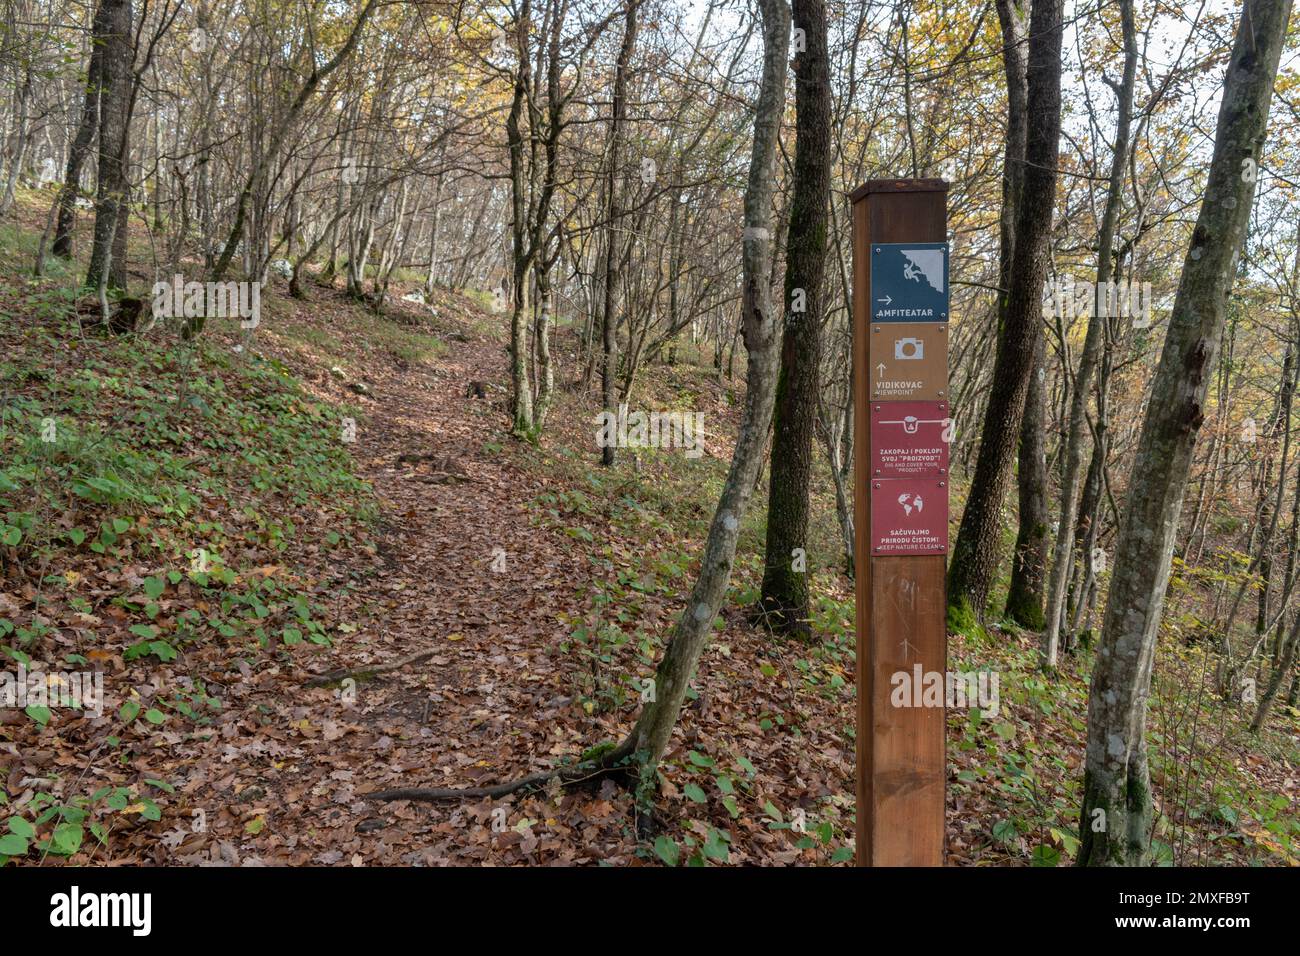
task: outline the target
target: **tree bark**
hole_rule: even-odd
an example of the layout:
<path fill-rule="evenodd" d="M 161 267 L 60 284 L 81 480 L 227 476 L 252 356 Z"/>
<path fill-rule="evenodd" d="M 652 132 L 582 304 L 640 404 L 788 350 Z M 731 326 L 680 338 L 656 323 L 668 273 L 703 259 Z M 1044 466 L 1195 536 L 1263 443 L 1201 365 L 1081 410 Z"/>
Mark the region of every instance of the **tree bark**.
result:
<path fill-rule="evenodd" d="M 616 378 L 618 355 L 618 309 L 622 271 L 618 258 L 624 243 L 619 234 L 620 204 L 620 170 L 623 130 L 626 111 L 627 72 L 636 40 L 638 26 L 637 15 L 640 0 L 629 0 L 622 42 L 616 65 L 612 102 L 609 167 L 606 185 L 608 218 L 604 283 L 601 381 L 603 409 L 610 414 L 616 414 L 617 396 Z M 602 464 L 612 466 L 617 455 L 613 442 L 605 442 L 602 451 Z"/>
<path fill-rule="evenodd" d="M 101 64 L 101 85 L 99 129 L 98 178 L 92 251 L 84 285 L 97 290 L 113 270 L 122 276 L 121 264 L 114 270 L 112 262 L 119 217 L 127 217 L 128 190 L 125 149 L 127 141 L 127 105 L 130 92 L 132 54 L 131 33 L 133 14 L 130 0 L 104 0 L 106 11 L 103 57 Z"/>
<path fill-rule="evenodd" d="M 92 27 L 91 50 L 81 116 L 77 131 L 70 149 L 63 184 L 57 199 L 58 217 L 51 252 L 62 258 L 70 258 L 72 250 L 72 233 L 76 217 L 76 201 L 80 186 L 82 168 L 97 133 L 102 91 L 102 63 L 113 11 L 111 0 L 102 0 L 97 7 Z"/>
<path fill-rule="evenodd" d="M 1146 707 L 1158 631 L 1184 493 L 1227 312 L 1227 300 L 1245 240 L 1254 193 L 1255 172 L 1266 136 L 1270 103 L 1292 0 L 1246 0 L 1227 70 L 1206 191 L 1184 263 L 1130 478 L 1102 632 L 1089 694 L 1088 739 L 1081 819 L 1080 863 L 1092 865 L 1142 865 L 1148 859 L 1152 821 L 1152 803 L 1145 741 Z"/>
<path fill-rule="evenodd" d="M 1030 628 L 1041 626 L 1041 595 L 1037 595 L 1041 571 L 1040 555 L 1045 504 L 1045 467 L 1042 463 L 1044 403 L 1041 383 L 1032 377 L 1020 436 L 1017 476 L 1020 500 L 1019 525 L 1006 613 L 1013 621 Z M 1002 204 L 1000 221 L 999 280 L 997 318 L 999 331 L 1006 327 L 1015 242 L 1015 220 L 1024 173 L 1027 126 L 1027 64 L 1024 46 L 1028 0 L 1023 5 L 1010 0 L 998 0 L 997 7 L 1003 43 L 1004 72 L 1007 91 L 1008 113 L 1003 165 Z M 1043 367 L 1041 339 L 1031 376 Z"/>
<path fill-rule="evenodd" d="M 1040 336 L 1029 386 L 1019 439 L 1017 477 L 1019 500 L 1018 533 L 1013 555 L 1013 565 L 1005 610 L 1006 616 L 1022 627 L 1037 631 L 1043 627 L 1044 588 L 1048 538 L 1047 475 L 1045 438 L 1046 420 L 1045 340 Z"/>
<path fill-rule="evenodd" d="M 948 573 L 948 598 L 950 606 L 984 615 L 997 567 L 1003 505 L 1038 342 L 1042 335 L 1041 300 L 1054 207 L 1061 111 L 1062 0 L 1038 0 L 1033 6 L 1028 44 L 1026 163 L 1016 216 L 1015 238 L 1006 317 L 999 339 L 975 472 Z"/>
<path fill-rule="evenodd" d="M 784 0 L 759 0 L 763 23 L 764 61 L 755 113 L 752 152 L 744 208 L 742 331 L 749 357 L 745 403 L 732 461 L 709 531 L 699 573 L 687 605 L 679 619 L 656 672 L 654 700 L 647 702 L 628 738 L 615 752 L 625 756 L 635 752 L 642 767 L 642 780 L 648 783 L 654 780 L 654 769 L 667 747 L 691 679 L 727 590 L 741 524 L 748 507 L 754 480 L 760 469 L 774 402 L 777 361 L 777 324 L 770 286 L 772 201 L 774 189 L 774 164 L 784 102 L 791 13 Z"/>
<path fill-rule="evenodd" d="M 812 448 L 820 390 L 820 334 L 830 194 L 831 105 L 825 0 L 793 0 L 793 24 L 804 31 L 805 49 L 797 53 L 794 64 L 796 89 L 796 140 L 790 216 L 786 250 L 785 293 L 780 372 L 776 388 L 766 535 L 766 555 L 761 598 L 769 623 L 780 630 L 808 634 L 809 590 L 806 552 Z M 802 561 L 795 561 L 795 549 L 802 549 Z"/>
<path fill-rule="evenodd" d="M 1115 88 L 1117 99 L 1117 128 L 1108 183 L 1108 192 L 1099 235 L 1095 294 L 1072 396 L 1061 491 L 1060 521 L 1050 579 L 1048 606 L 1041 651 L 1044 667 L 1055 668 L 1058 659 L 1060 630 L 1064 616 L 1065 594 L 1073 557 L 1073 531 L 1076 516 L 1079 478 L 1082 468 L 1088 399 L 1101 348 L 1105 323 L 1110 319 L 1108 303 L 1114 299 L 1106 290 L 1113 274 L 1114 260 L 1113 246 L 1121 203 L 1125 164 L 1128 156 L 1138 52 L 1132 0 L 1120 0 L 1124 50 L 1124 65 L 1121 83 Z"/>

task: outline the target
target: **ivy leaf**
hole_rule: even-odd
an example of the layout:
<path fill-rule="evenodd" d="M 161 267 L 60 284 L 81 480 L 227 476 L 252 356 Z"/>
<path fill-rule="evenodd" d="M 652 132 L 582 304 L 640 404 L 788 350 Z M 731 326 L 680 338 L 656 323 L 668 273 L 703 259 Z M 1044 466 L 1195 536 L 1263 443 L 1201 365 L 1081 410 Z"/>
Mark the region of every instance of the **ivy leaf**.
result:
<path fill-rule="evenodd" d="M 683 787 L 683 793 L 687 798 L 696 803 L 705 803 L 707 798 L 702 788 L 694 783 L 689 783 Z"/>

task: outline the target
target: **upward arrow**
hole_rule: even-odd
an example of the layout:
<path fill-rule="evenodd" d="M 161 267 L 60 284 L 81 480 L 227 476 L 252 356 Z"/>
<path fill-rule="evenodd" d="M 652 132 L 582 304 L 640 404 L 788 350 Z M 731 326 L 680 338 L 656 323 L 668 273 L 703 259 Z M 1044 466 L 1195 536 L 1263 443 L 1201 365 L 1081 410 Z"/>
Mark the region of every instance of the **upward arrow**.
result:
<path fill-rule="evenodd" d="M 885 363 L 882 362 L 877 365 L 878 375 L 883 376 L 884 373 L 887 367 Z"/>

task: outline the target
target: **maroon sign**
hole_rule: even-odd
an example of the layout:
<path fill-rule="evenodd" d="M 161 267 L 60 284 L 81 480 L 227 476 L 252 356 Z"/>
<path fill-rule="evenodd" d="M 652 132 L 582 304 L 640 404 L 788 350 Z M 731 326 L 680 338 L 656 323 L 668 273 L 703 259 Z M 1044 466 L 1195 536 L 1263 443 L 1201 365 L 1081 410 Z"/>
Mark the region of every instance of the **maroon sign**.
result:
<path fill-rule="evenodd" d="M 948 493 L 946 481 L 929 478 L 895 478 L 871 481 L 871 556 L 945 554 L 948 548 Z"/>
<path fill-rule="evenodd" d="M 871 402 L 871 478 L 947 477 L 949 465 L 949 442 L 951 421 L 948 416 L 948 405 L 943 402 L 905 401 L 901 402 Z"/>

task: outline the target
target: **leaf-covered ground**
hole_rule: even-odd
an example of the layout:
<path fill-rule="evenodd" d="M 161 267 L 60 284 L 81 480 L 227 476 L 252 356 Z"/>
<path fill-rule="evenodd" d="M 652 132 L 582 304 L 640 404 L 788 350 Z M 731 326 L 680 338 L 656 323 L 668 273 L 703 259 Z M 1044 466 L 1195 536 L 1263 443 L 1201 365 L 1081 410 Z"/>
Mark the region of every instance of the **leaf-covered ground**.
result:
<path fill-rule="evenodd" d="M 704 410 L 707 454 L 695 462 L 672 450 L 627 453 L 613 470 L 598 466 L 592 397 L 563 388 L 539 448 L 506 436 L 504 322 L 471 299 L 444 293 L 432 307 L 395 300 L 379 318 L 330 289 L 310 286 L 306 303 L 267 290 L 262 327 L 243 353 L 238 329 L 211 327 L 197 346 L 181 346 L 170 330 L 112 340 L 78 329 L 65 274 L 34 282 L 21 273 L 32 236 L 14 234 L 0 261 L 0 449 L 0 660 L 105 672 L 107 704 L 99 718 L 63 708 L 0 711 L 0 859 L 13 863 L 330 864 L 843 864 L 852 856 L 854 708 L 851 583 L 840 571 L 828 488 L 818 486 L 815 643 L 777 641 L 751 622 L 763 516 L 748 516 L 732 591 L 663 770 L 652 840 L 638 840 L 634 799 L 612 781 L 465 803 L 374 802 L 366 795 L 393 786 L 459 787 L 496 783 L 569 760 L 627 730 L 686 590 L 730 451 L 739 387 L 696 365 L 655 366 L 642 376 L 645 407 Z M 951 637 L 953 666 L 1000 672 L 1000 712 L 950 715 L 949 861 L 956 864 L 1066 864 L 1074 853 L 1086 705 L 1086 652 L 1052 681 L 1035 672 L 1034 635 L 972 628 Z M 1180 695 L 1204 661 L 1180 644 L 1165 651 L 1153 714 L 1163 857 L 1184 862 L 1296 863 L 1297 714 L 1280 708 L 1264 738 L 1247 738 L 1237 711 Z M 556 338 L 569 378 L 574 337 L 563 325 Z M 312 678 L 343 670 L 356 677 L 311 687 Z M 486 397 L 471 397 L 470 382 L 487 382 Z"/>

